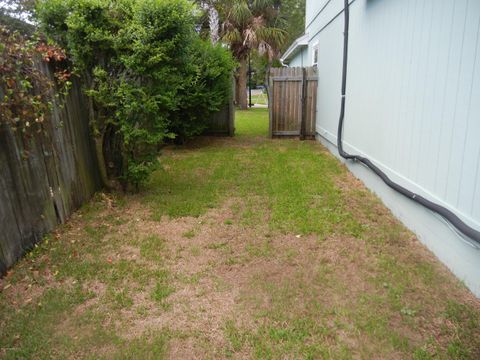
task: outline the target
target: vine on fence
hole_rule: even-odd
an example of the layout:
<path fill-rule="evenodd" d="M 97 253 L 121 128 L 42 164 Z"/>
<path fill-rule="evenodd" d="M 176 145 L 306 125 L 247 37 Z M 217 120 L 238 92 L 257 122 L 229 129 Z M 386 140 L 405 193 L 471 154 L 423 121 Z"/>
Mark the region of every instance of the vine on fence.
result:
<path fill-rule="evenodd" d="M 59 99 L 61 95 L 66 95 L 71 85 L 69 79 L 71 74 L 66 67 L 66 56 L 62 49 L 38 39 L 27 39 L 18 32 L 10 30 L 4 26 L 0 26 L 0 124 L 6 124 L 13 132 L 19 132 L 26 138 L 30 138 L 35 133 L 41 132 L 44 124 L 52 108 L 55 98 Z M 54 68 L 54 81 L 40 70 L 38 63 L 40 59 L 51 64 Z"/>

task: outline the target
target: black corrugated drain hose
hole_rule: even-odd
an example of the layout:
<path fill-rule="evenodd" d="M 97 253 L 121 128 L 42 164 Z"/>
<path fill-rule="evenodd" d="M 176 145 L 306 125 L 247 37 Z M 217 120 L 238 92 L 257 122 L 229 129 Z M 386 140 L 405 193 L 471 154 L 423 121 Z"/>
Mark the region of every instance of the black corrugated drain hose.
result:
<path fill-rule="evenodd" d="M 365 165 L 381 178 L 386 185 L 408 198 L 439 214 L 444 218 L 463 234 L 480 245 L 480 231 L 469 226 L 450 210 L 419 195 L 394 182 L 374 164 L 368 159 L 362 156 L 349 154 L 343 150 L 342 137 L 345 112 L 345 101 L 347 73 L 348 55 L 349 14 L 349 0 L 344 0 L 344 36 L 343 59 L 342 78 L 341 101 L 341 105 L 337 136 L 337 145 L 340 156 L 348 160 L 359 161 Z"/>

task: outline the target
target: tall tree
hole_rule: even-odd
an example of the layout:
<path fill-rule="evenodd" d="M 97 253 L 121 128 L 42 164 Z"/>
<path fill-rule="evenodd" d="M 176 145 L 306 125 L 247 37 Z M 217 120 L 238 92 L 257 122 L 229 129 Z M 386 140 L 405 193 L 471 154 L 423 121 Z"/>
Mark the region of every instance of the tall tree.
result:
<path fill-rule="evenodd" d="M 287 33 L 286 41 L 282 46 L 281 50 L 284 51 L 289 47 L 294 40 L 304 33 L 305 29 L 305 0 L 281 0 L 280 15 L 284 21 L 286 33 Z"/>
<path fill-rule="evenodd" d="M 209 33 L 212 44 L 216 44 L 219 40 L 219 31 L 220 19 L 219 14 L 216 8 L 216 4 L 219 0 L 197 0 L 195 1 L 199 6 L 199 7 L 205 11 L 206 15 L 206 19 L 208 23 Z"/>
<path fill-rule="evenodd" d="M 279 7 L 278 1 L 270 0 L 255 0 L 251 1 L 243 0 L 226 0 L 228 1 L 217 2 L 217 8 L 223 20 L 221 32 L 221 37 L 222 41 L 229 45 L 231 51 L 239 63 L 239 67 L 236 79 L 237 81 L 237 97 L 238 103 L 241 109 L 247 109 L 247 96 L 246 92 L 247 78 L 247 61 L 249 53 L 252 49 L 258 50 L 259 53 L 266 56 L 270 63 L 278 54 L 282 45 L 285 41 L 286 33 L 283 29 L 282 19 L 279 16 Z"/>

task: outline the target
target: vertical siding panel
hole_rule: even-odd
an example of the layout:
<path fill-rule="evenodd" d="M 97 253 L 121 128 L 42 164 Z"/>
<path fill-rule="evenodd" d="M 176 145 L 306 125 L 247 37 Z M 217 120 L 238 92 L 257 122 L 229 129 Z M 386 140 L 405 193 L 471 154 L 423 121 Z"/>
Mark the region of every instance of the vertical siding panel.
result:
<path fill-rule="evenodd" d="M 427 6 L 427 2 L 430 3 L 430 0 L 420 0 L 417 4 L 418 17 L 415 26 L 415 44 L 416 48 L 415 53 L 416 58 L 412 70 L 413 81 L 411 91 L 413 95 L 412 106 L 413 113 L 411 114 L 412 118 L 411 130 L 411 146 L 409 147 L 408 168 L 409 178 L 418 182 L 417 172 L 418 162 L 423 153 L 418 151 L 421 146 L 422 139 L 421 132 L 421 125 L 423 121 L 421 117 L 422 113 L 422 105 L 424 101 L 425 93 L 425 79 L 424 75 L 427 69 L 428 63 L 428 46 L 429 30 L 431 19 L 431 13 L 428 12 Z"/>
<path fill-rule="evenodd" d="M 462 163 L 464 155 L 470 98 L 472 87 L 472 78 L 474 75 L 474 71 L 476 52 L 476 39 L 478 32 L 478 25 L 480 13 L 471 11 L 467 6 L 462 42 L 462 52 L 458 54 L 460 58 L 460 62 L 457 92 L 455 100 L 454 116 L 453 120 L 454 126 L 449 144 L 450 152 L 448 159 L 448 166 L 449 172 L 446 187 L 447 201 L 458 207 L 459 202 L 459 187 L 461 179 L 462 169 Z M 469 0 L 467 5 L 471 2 L 477 0 Z"/>
<path fill-rule="evenodd" d="M 426 114 L 425 109 L 430 101 L 433 92 L 429 90 L 431 85 L 433 57 L 436 57 L 432 39 L 433 22 L 433 14 L 435 14 L 435 3 L 429 0 L 424 1 L 424 14 L 422 22 L 423 26 L 421 44 L 422 51 L 420 59 L 421 66 L 418 66 L 419 72 L 417 76 L 417 88 L 419 93 L 417 97 L 417 108 L 415 126 L 415 141 L 416 146 L 410 162 L 412 167 L 412 179 L 417 182 L 420 186 L 424 186 L 426 181 L 425 174 L 421 170 L 420 166 L 424 164 L 424 159 L 428 159 L 429 155 L 425 151 L 425 144 L 427 139 L 424 135 L 428 128 L 428 119 L 431 117 Z"/>
<path fill-rule="evenodd" d="M 447 78 L 444 101 L 442 105 L 444 110 L 442 117 L 442 128 L 440 140 L 440 145 L 437 162 L 438 166 L 436 188 L 436 192 L 441 198 L 446 199 L 447 195 L 447 180 L 449 176 L 449 158 L 451 150 L 449 147 L 452 143 L 452 135 L 454 131 L 455 106 L 460 84 L 459 78 L 461 67 L 461 55 L 463 51 L 463 42 L 465 22 L 467 13 L 466 0 L 455 0 L 455 6 L 451 31 L 452 33 L 452 39 L 449 57 L 449 66 L 445 75 Z"/>
<path fill-rule="evenodd" d="M 437 157 L 433 162 L 431 154 L 438 154 L 438 149 L 440 145 L 440 141 L 443 94 L 445 90 L 446 77 L 444 75 L 446 71 L 448 64 L 449 47 L 451 42 L 449 26 L 451 22 L 454 3 L 449 0 L 441 0 L 434 7 L 434 11 L 432 15 L 434 22 L 432 30 L 434 37 L 432 40 L 434 53 L 432 71 L 433 78 L 427 84 L 426 88 L 432 96 L 424 115 L 423 119 L 427 122 L 427 126 L 424 130 L 426 139 L 425 146 L 425 150 L 428 155 L 424 157 L 424 161 L 420 166 L 425 175 L 425 180 L 424 184 L 425 188 L 433 190 L 434 188 L 436 176 L 436 167 Z"/>
<path fill-rule="evenodd" d="M 408 81 L 407 92 L 407 101 L 406 105 L 407 109 L 406 117 L 404 120 L 406 125 L 405 134 L 405 141 L 404 156 L 402 156 L 402 173 L 411 178 L 411 168 L 410 163 L 412 156 L 414 146 L 415 122 L 417 109 L 416 108 L 417 89 L 416 87 L 417 79 L 421 48 L 420 43 L 421 31 L 419 31 L 423 17 L 422 10 L 422 4 L 419 0 L 415 0 L 413 7 L 412 27 L 411 40 L 411 45 L 409 57 L 406 61 L 410 60 L 407 70 Z"/>
<path fill-rule="evenodd" d="M 392 128 L 395 123 L 392 111 L 395 102 L 390 95 L 394 93 L 398 84 L 396 81 L 398 78 L 398 71 L 394 65 L 397 60 L 397 56 L 394 55 L 398 50 L 400 44 L 390 41 L 393 37 L 394 30 L 400 27 L 399 21 L 402 17 L 396 16 L 395 11 L 399 11 L 401 8 L 392 6 L 388 8 L 384 21 L 383 27 L 386 31 L 386 45 L 384 54 L 388 60 L 385 64 L 385 68 L 387 73 L 387 80 L 384 86 L 384 93 L 383 95 L 387 100 L 382 103 L 382 108 L 378 116 L 382 120 L 383 127 L 382 131 Z M 392 146 L 395 140 L 393 133 L 388 139 L 383 139 L 384 145 L 388 150 L 384 152 L 384 156 L 382 162 L 391 163 L 395 155 L 394 152 L 395 148 Z M 382 114 L 390 114 L 384 120 L 383 118 Z"/>
<path fill-rule="evenodd" d="M 468 99 L 468 103 L 466 119 L 467 124 L 463 138 L 463 148 L 461 162 L 461 173 L 460 182 L 458 188 L 458 205 L 459 209 L 467 213 L 473 213 L 475 217 L 480 218 L 480 175 L 478 172 L 480 165 L 480 140 L 479 138 L 480 130 L 480 36 L 480 3 L 476 2 L 470 5 L 469 14 L 477 14 L 477 27 L 475 37 L 472 41 L 475 45 L 474 62 L 472 72 L 470 89 Z"/>
<path fill-rule="evenodd" d="M 411 100 L 412 94 L 411 87 L 412 77 L 410 71 L 413 66 L 414 61 L 415 27 L 416 13 L 415 0 L 411 0 L 407 5 L 409 9 L 407 19 L 406 31 L 404 36 L 407 40 L 407 45 L 403 60 L 404 64 L 404 68 L 403 72 L 405 87 L 403 93 L 401 94 L 402 100 L 402 112 L 401 121 L 402 125 L 400 130 L 401 142 L 402 145 L 398 153 L 397 164 L 398 171 L 406 175 L 408 174 L 408 152 L 411 146 L 411 134 L 409 130 L 412 128 Z"/>
<path fill-rule="evenodd" d="M 434 178 L 434 183 L 432 189 L 435 194 L 439 194 L 441 191 L 441 186 L 439 183 L 438 179 L 442 174 L 440 156 L 440 151 L 442 148 L 445 140 L 444 139 L 446 132 L 445 127 L 446 129 L 448 123 L 445 114 L 447 91 L 449 87 L 449 79 L 448 75 L 452 60 L 452 46 L 456 39 L 454 38 L 453 29 L 455 21 L 456 3 L 455 1 L 447 0 L 449 5 L 446 9 L 445 14 L 446 16 L 444 29 L 447 29 L 448 43 L 448 47 L 446 43 L 442 48 L 446 50 L 446 56 L 442 56 L 442 59 L 446 59 L 444 65 L 441 69 L 441 73 L 437 74 L 443 79 L 442 93 L 438 100 L 439 115 L 438 118 L 438 136 L 435 140 L 437 145 L 436 149 L 434 148 L 436 154 L 436 158 L 431 160 L 435 163 Z"/>
<path fill-rule="evenodd" d="M 396 79 L 394 79 L 396 86 L 397 93 L 392 92 L 391 97 L 396 96 L 397 98 L 393 107 L 393 115 L 394 123 L 393 127 L 394 131 L 393 137 L 394 145 L 394 151 L 391 164 L 395 164 L 397 169 L 403 152 L 404 144 L 404 139 L 402 130 L 406 111 L 405 106 L 405 96 L 406 78 L 405 73 L 406 65 L 405 56 L 408 55 L 407 50 L 409 45 L 407 33 L 408 29 L 408 24 L 410 13 L 410 5 L 401 3 L 400 9 L 396 9 L 400 19 L 398 29 L 404 29 L 404 36 L 399 37 L 399 44 L 397 53 L 395 55 L 396 60 L 394 64 L 396 72 L 398 75 Z"/>

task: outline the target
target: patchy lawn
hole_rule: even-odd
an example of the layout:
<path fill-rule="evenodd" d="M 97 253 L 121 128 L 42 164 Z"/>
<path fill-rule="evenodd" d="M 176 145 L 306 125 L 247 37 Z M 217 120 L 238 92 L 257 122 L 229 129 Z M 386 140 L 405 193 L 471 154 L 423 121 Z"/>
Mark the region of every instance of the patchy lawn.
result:
<path fill-rule="evenodd" d="M 237 358 L 278 359 L 317 358 L 480 359 L 480 303 L 392 216 L 388 210 L 318 143 L 308 141 L 267 139 L 267 108 L 237 113 L 237 138 L 203 138 L 184 146 L 164 149 L 161 166 L 141 194 L 126 196 L 100 194 L 14 267 L 0 284 L 0 357 L 10 359 L 25 358 L 156 359 Z"/>

